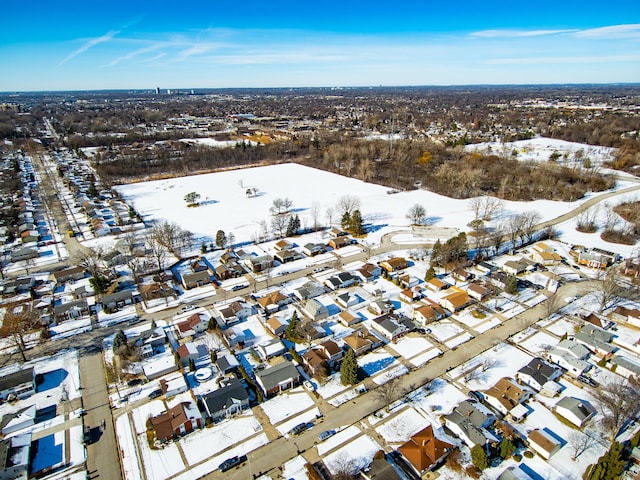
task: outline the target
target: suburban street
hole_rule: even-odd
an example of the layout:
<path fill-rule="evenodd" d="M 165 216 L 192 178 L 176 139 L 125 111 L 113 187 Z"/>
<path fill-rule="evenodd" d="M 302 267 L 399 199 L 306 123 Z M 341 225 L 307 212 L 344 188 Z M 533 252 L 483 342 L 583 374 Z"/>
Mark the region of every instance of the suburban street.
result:
<path fill-rule="evenodd" d="M 80 373 L 82 392 L 83 407 L 86 413 L 84 417 L 84 426 L 90 428 L 91 441 L 86 445 L 87 457 L 87 468 L 90 478 L 97 478 L 115 480 L 122 478 L 119 458 L 107 388 L 104 366 L 101 353 L 80 355 Z"/>

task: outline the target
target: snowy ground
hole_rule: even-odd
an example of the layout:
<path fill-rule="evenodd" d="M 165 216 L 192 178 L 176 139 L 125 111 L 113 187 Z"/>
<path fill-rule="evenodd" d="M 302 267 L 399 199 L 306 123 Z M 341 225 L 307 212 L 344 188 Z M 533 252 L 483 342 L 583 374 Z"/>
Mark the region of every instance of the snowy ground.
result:
<path fill-rule="evenodd" d="M 281 394 L 261 404 L 260 407 L 269 418 L 271 424 L 275 425 L 308 409 L 314 406 L 313 400 L 303 388 L 299 387 Z"/>

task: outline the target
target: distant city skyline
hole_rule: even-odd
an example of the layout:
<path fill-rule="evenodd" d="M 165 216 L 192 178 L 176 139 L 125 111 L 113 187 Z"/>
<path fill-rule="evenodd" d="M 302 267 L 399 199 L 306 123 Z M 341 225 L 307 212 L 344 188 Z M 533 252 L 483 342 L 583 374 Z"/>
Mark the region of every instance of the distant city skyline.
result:
<path fill-rule="evenodd" d="M 640 82 L 640 9 L 635 1 L 599 2 L 549 1 L 521 4 L 503 2 L 355 1 L 294 2 L 288 1 L 239 3 L 203 1 L 174 2 L 72 1 L 53 2 L 41 0 L 27 4 L 9 1 L 3 8 L 3 26 L 0 30 L 0 91 L 131 89 L 177 89 L 208 88 L 514 84 L 615 83 Z"/>

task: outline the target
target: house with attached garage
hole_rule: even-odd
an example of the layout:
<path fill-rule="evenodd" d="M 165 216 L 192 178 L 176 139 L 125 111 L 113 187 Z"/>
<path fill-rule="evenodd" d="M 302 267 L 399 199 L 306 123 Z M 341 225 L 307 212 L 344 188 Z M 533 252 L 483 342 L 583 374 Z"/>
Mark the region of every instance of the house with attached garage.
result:
<path fill-rule="evenodd" d="M 503 415 L 506 415 L 517 406 L 527 401 L 530 397 L 532 392 L 528 388 L 520 386 L 516 381 L 510 378 L 502 377 L 495 385 L 489 389 L 484 391 L 485 401 Z"/>
<path fill-rule="evenodd" d="M 413 321 L 401 314 L 392 313 L 388 313 L 373 319 L 371 324 L 373 329 L 384 337 L 389 341 L 395 343 L 396 340 L 414 329 Z"/>
<path fill-rule="evenodd" d="M 243 301 L 236 300 L 225 306 L 218 307 L 219 314 L 225 326 L 230 326 L 245 320 L 249 316 L 254 312 L 251 305 Z"/>
<path fill-rule="evenodd" d="M 57 271 L 52 274 L 53 279 L 58 286 L 65 284 L 66 282 L 80 280 L 85 277 L 86 271 L 81 267 L 72 267 Z"/>
<path fill-rule="evenodd" d="M 379 338 L 369 332 L 366 328 L 363 327 L 356 330 L 351 334 L 343 338 L 345 345 L 352 349 L 357 356 L 364 354 L 376 348 L 382 344 Z"/>
<path fill-rule="evenodd" d="M 563 370 L 559 367 L 548 362 L 540 358 L 533 358 L 528 364 L 520 369 L 516 374 L 516 379 L 521 383 L 530 387 L 539 392 L 547 382 L 553 382 L 563 374 Z"/>
<path fill-rule="evenodd" d="M 324 283 L 330 290 L 337 290 L 341 288 L 345 288 L 349 287 L 353 285 L 357 282 L 357 278 L 348 272 L 341 272 L 336 275 L 334 275 L 325 280 Z"/>
<path fill-rule="evenodd" d="M 298 386 L 300 382 L 300 374 L 296 367 L 291 362 L 284 360 L 283 362 L 271 367 L 255 373 L 256 381 L 267 397 L 271 397 L 285 390 Z"/>
<path fill-rule="evenodd" d="M 380 267 L 385 270 L 389 273 L 392 273 L 406 269 L 409 265 L 408 261 L 402 257 L 396 257 L 380 262 Z"/>
<path fill-rule="evenodd" d="M 112 294 L 103 295 L 100 300 L 101 305 L 105 308 L 115 309 L 124 307 L 124 306 L 133 304 L 134 298 L 131 290 L 123 290 L 121 291 L 112 293 Z"/>
<path fill-rule="evenodd" d="M 279 338 L 273 338 L 256 346 L 255 349 L 263 360 L 267 360 L 273 357 L 281 355 L 286 352 L 285 347 Z"/>
<path fill-rule="evenodd" d="M 443 463 L 448 455 L 456 448 L 456 446 L 436 436 L 432 424 L 413 435 L 406 443 L 397 448 L 398 450 L 411 466 L 417 475 L 417 478 L 421 478 L 427 473 Z"/>
<path fill-rule="evenodd" d="M 202 419 L 197 407 L 192 402 L 183 402 L 156 416 L 151 418 L 151 425 L 155 433 L 156 439 L 163 443 L 167 442 L 174 438 L 181 436 L 203 426 Z"/>
<path fill-rule="evenodd" d="M 558 365 L 564 369 L 570 374 L 574 376 L 578 376 L 583 374 L 592 366 L 585 360 L 590 356 L 591 352 L 584 346 L 574 341 L 566 339 L 562 341 L 547 353 L 547 358 L 552 362 Z"/>
<path fill-rule="evenodd" d="M 293 295 L 300 301 L 302 301 L 317 297 L 325 293 L 326 293 L 326 289 L 321 285 L 314 281 L 308 281 L 298 288 L 294 290 Z"/>
<path fill-rule="evenodd" d="M 371 263 L 366 263 L 359 269 L 355 273 L 361 278 L 363 282 L 369 282 L 374 281 L 379 278 L 382 273 L 382 269 L 379 265 L 375 265 Z"/>
<path fill-rule="evenodd" d="M 588 401 L 572 397 L 567 396 L 558 401 L 555 406 L 555 412 L 559 415 L 578 427 L 582 428 L 586 422 L 596 415 L 596 411 L 594 407 L 590 405 Z"/>
<path fill-rule="evenodd" d="M 261 309 L 267 314 L 271 314 L 279 310 L 287 304 L 291 303 L 291 299 L 289 296 L 285 295 L 279 291 L 275 291 L 261 297 L 257 298 L 257 302 Z"/>
<path fill-rule="evenodd" d="M 211 278 L 208 270 L 204 270 L 196 272 L 186 272 L 182 274 L 182 284 L 185 289 L 189 289 L 203 286 L 211 283 Z"/>
<path fill-rule="evenodd" d="M 269 255 L 262 255 L 258 256 L 249 256 L 244 260 L 244 264 L 254 273 L 259 273 L 264 271 L 274 266 L 274 259 Z"/>
<path fill-rule="evenodd" d="M 306 314 L 314 321 L 318 321 L 326 319 L 329 316 L 329 312 L 326 306 L 324 305 L 316 299 L 312 298 L 304 302 L 303 309 Z"/>
<path fill-rule="evenodd" d="M 86 299 L 82 299 L 75 301 L 54 305 L 54 317 L 57 322 L 73 319 L 77 319 L 84 316 L 88 316 L 90 313 L 90 309 Z"/>
<path fill-rule="evenodd" d="M 500 441 L 489 429 L 494 423 L 496 419 L 494 415 L 485 407 L 478 403 L 467 400 L 465 400 L 453 409 L 452 413 L 443 417 L 445 426 L 463 441 L 470 449 L 477 445 L 486 445 Z"/>
<path fill-rule="evenodd" d="M 308 243 L 303 246 L 302 251 L 306 256 L 311 257 L 325 252 L 326 247 L 324 244 L 314 243 Z"/>
<path fill-rule="evenodd" d="M 425 326 L 433 322 L 441 319 L 446 316 L 446 312 L 443 308 L 438 305 L 430 305 L 422 304 L 414 309 L 414 320 L 419 323 Z"/>
<path fill-rule="evenodd" d="M 232 417 L 241 413 L 249 408 L 249 396 L 240 379 L 233 378 L 222 385 L 219 389 L 207 394 L 202 397 L 203 403 L 208 416 L 212 418 L 214 423 Z"/>
<path fill-rule="evenodd" d="M 35 371 L 32 367 L 24 369 L 10 372 L 10 373 L 2 373 L 0 376 L 0 400 L 5 400 L 10 396 L 15 396 L 15 398 L 20 399 L 25 398 L 35 393 L 36 388 L 35 381 Z M 7 370 L 2 371 L 7 372 Z"/>
<path fill-rule="evenodd" d="M 440 299 L 439 303 L 443 307 L 452 312 L 456 312 L 463 309 L 467 306 L 471 304 L 472 300 L 466 292 L 460 291 L 456 291 Z"/>
<path fill-rule="evenodd" d="M 536 429 L 530 432 L 527 441 L 531 449 L 540 455 L 544 459 L 549 460 L 553 455 L 559 451 L 562 446 L 562 444 L 556 435 L 546 428 L 542 429 Z"/>

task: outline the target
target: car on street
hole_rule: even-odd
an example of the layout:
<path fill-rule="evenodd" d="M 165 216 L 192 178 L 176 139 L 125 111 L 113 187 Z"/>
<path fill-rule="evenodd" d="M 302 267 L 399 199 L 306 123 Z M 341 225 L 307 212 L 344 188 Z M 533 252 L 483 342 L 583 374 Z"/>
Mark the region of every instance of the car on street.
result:
<path fill-rule="evenodd" d="M 584 375 L 580 375 L 576 378 L 583 383 L 584 383 L 593 387 L 597 387 L 599 385 L 598 384 L 595 380 L 588 376 Z"/>
<path fill-rule="evenodd" d="M 321 432 L 318 437 L 319 441 L 323 441 L 327 439 L 336 434 L 336 430 L 328 430 Z"/>
<path fill-rule="evenodd" d="M 219 466 L 220 472 L 225 472 L 237 466 L 238 466 L 247 461 L 247 455 L 243 455 L 241 456 L 237 456 L 231 457 L 222 462 Z"/>
<path fill-rule="evenodd" d="M 308 380 L 305 380 L 303 383 L 304 388 L 305 388 L 310 391 L 314 391 L 315 389 L 313 383 Z"/>
<path fill-rule="evenodd" d="M 150 399 L 154 399 L 160 397 L 163 393 L 161 389 L 157 389 L 153 391 L 148 395 L 149 400 Z"/>
<path fill-rule="evenodd" d="M 249 285 L 244 284 L 240 284 L 232 287 L 232 291 L 237 291 L 242 290 L 248 287 Z"/>
<path fill-rule="evenodd" d="M 472 390 L 470 391 L 469 392 L 469 397 L 474 400 L 481 403 L 484 399 L 484 395 L 481 393 L 477 391 Z"/>
<path fill-rule="evenodd" d="M 196 308 L 194 305 L 186 305 L 182 307 L 182 312 L 185 312 L 193 310 Z"/>
<path fill-rule="evenodd" d="M 314 423 L 310 423 L 305 422 L 298 424 L 292 428 L 289 432 L 289 434 L 296 435 L 297 435 L 312 427 Z"/>

